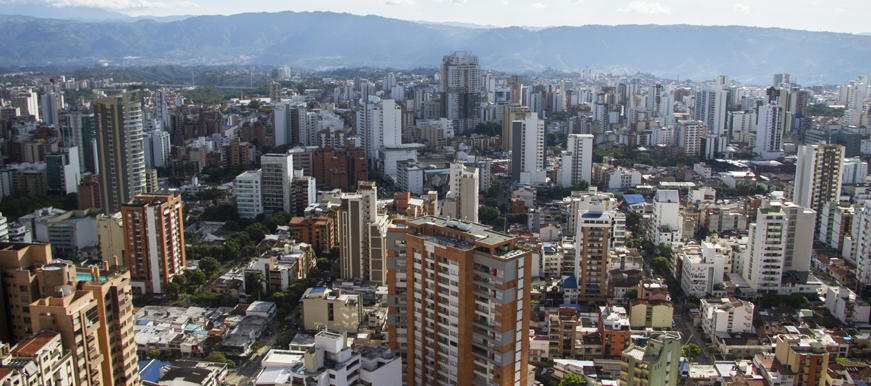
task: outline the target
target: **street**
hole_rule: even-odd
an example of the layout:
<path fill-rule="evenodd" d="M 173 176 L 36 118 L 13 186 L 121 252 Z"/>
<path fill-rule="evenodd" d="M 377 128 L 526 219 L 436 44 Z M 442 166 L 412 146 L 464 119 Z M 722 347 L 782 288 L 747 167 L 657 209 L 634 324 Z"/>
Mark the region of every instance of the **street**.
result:
<path fill-rule="evenodd" d="M 691 343 L 698 345 L 702 352 L 701 356 L 694 359 L 694 362 L 700 364 L 711 364 L 710 354 L 706 351 L 711 345 L 702 341 L 700 328 L 696 328 L 691 325 L 688 317 L 683 314 L 683 308 L 675 305 L 674 312 L 675 329 L 681 333 L 682 343 L 684 345 Z"/>
<path fill-rule="evenodd" d="M 237 368 L 228 375 L 224 383 L 229 385 L 242 386 L 246 386 L 253 383 L 260 370 L 260 363 L 263 357 L 274 345 L 277 338 L 282 332 L 282 328 L 284 321 L 275 319 L 268 329 L 273 333 L 269 336 L 265 331 L 259 340 L 263 346 L 255 353 L 252 353 L 248 360 L 243 363 L 245 364 L 237 363 Z"/>

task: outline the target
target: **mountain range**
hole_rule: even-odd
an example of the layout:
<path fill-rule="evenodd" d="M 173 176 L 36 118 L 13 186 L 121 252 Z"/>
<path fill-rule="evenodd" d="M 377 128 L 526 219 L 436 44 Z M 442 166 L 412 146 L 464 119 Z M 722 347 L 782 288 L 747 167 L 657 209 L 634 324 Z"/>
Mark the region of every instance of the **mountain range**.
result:
<path fill-rule="evenodd" d="M 787 72 L 800 84 L 841 84 L 867 73 L 871 59 L 871 36 L 854 34 L 733 26 L 645 25 L 550 27 L 539 29 L 517 27 L 465 26 L 454 23 L 423 23 L 373 16 L 360 16 L 343 13 L 286 11 L 274 13 L 248 13 L 225 16 L 197 16 L 176 20 L 64 20 L 15 15 L 0 15 L 0 66 L 92 65 L 96 63 L 130 66 L 167 64 L 198 65 L 256 64 L 267 65 L 288 65 L 297 70 L 324 70 L 345 67 L 387 67 L 408 69 L 421 66 L 439 66 L 443 56 L 454 51 L 469 51 L 478 56 L 483 68 L 514 73 L 550 69 L 576 73 L 587 66 L 597 73 L 631 74 L 642 72 L 673 79 L 711 80 L 722 73 L 744 83 L 769 84 L 774 73 Z"/>

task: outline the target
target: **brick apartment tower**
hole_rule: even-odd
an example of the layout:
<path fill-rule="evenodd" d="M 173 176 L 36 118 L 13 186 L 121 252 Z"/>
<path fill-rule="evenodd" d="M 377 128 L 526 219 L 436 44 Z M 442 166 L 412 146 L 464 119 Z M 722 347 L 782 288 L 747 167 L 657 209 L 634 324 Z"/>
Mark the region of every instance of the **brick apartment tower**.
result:
<path fill-rule="evenodd" d="M 130 269 L 134 290 L 143 293 L 165 293 L 165 288 L 174 276 L 181 273 L 186 266 L 182 206 L 181 197 L 173 194 L 152 193 L 138 195 L 128 203 L 121 207 L 125 239 L 124 254 L 125 266 Z"/>
<path fill-rule="evenodd" d="M 503 385 L 526 384 L 529 346 L 529 292 L 532 266 L 531 253 L 516 250 L 514 237 L 493 231 L 489 226 L 429 216 L 408 221 L 406 269 L 407 291 L 407 382 L 409 386 L 433 384 L 446 385 L 466 385 L 470 384 Z"/>

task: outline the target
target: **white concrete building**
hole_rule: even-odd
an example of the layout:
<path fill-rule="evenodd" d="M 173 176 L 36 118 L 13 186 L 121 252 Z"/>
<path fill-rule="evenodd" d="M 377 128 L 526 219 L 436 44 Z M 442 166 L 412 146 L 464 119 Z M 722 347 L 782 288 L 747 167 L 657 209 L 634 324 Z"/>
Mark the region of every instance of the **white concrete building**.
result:
<path fill-rule="evenodd" d="M 750 239 L 746 254 L 743 277 L 759 296 L 766 293 L 780 293 L 782 275 L 784 270 L 788 218 L 780 203 L 771 203 L 769 208 L 759 208 L 757 216 L 757 222 L 750 224 L 749 231 Z"/>
<path fill-rule="evenodd" d="M 658 190 L 653 201 L 653 211 L 651 219 L 651 231 L 648 236 L 651 241 L 656 245 L 661 244 L 671 245 L 672 243 L 680 241 L 683 227 L 683 218 L 680 214 L 680 201 L 679 192 L 675 190 Z"/>
<path fill-rule="evenodd" d="M 718 136 L 722 135 L 726 130 L 726 125 L 727 103 L 728 92 L 720 87 L 713 86 L 706 89 L 697 91 L 695 94 L 693 113 L 693 119 L 700 121 L 707 125 L 709 133 Z"/>
<path fill-rule="evenodd" d="M 236 177 L 234 184 L 236 195 L 237 210 L 240 217 L 245 218 L 253 218 L 264 212 L 263 207 L 261 194 L 261 172 L 259 168 L 258 170 L 246 171 Z"/>
<path fill-rule="evenodd" d="M 783 134 L 783 120 L 784 116 L 783 111 L 783 106 L 779 104 L 769 102 L 759 108 L 755 152 L 764 159 L 768 160 L 780 158 L 784 155 L 782 138 Z"/>
<path fill-rule="evenodd" d="M 477 168 L 464 166 L 466 165 L 453 162 L 450 166 L 450 190 L 447 194 L 442 210 L 443 215 L 450 218 L 478 223 L 479 196 L 480 192 L 479 188 L 480 184 L 479 172 Z"/>
<path fill-rule="evenodd" d="M 546 182 L 545 147 L 545 122 L 539 119 L 537 113 L 531 113 L 520 119 L 512 122 L 512 137 L 513 141 L 511 149 L 512 157 L 512 180 L 521 184 L 530 185 L 542 184 Z"/>
<path fill-rule="evenodd" d="M 403 385 L 402 361 L 398 356 L 394 356 L 388 347 L 363 345 L 353 349 L 347 346 L 346 335 L 323 330 L 316 335 L 314 345 L 306 351 L 298 351 L 272 350 L 264 357 L 261 370 L 253 384 L 257 386 L 282 386 L 300 384 L 322 386 L 350 386 L 362 384 L 393 386 Z"/>
<path fill-rule="evenodd" d="M 592 171 L 593 135 L 587 134 L 569 134 L 567 141 L 568 143 L 567 150 L 561 153 L 562 161 L 561 169 L 558 176 L 558 184 L 565 188 L 571 187 L 583 180 L 589 183 L 592 182 Z"/>
<path fill-rule="evenodd" d="M 709 341 L 721 334 L 732 334 L 751 333 L 755 330 L 752 323 L 755 304 L 745 300 L 740 300 L 733 298 L 713 298 L 711 299 L 701 299 L 699 309 L 700 319 L 702 328 Z"/>
<path fill-rule="evenodd" d="M 817 212 L 821 211 L 823 206 L 826 202 L 839 200 L 841 189 L 843 172 L 842 172 L 845 149 L 839 145 L 803 145 L 798 147 L 798 151 L 794 184 L 793 202 L 805 208 L 810 208 Z M 815 231 L 819 229 L 819 219 L 817 219 Z"/>
<path fill-rule="evenodd" d="M 857 323 L 868 323 L 871 312 L 871 306 L 850 289 L 845 287 L 828 286 L 826 294 L 826 307 L 831 313 L 842 322 L 846 324 Z"/>
<path fill-rule="evenodd" d="M 383 148 L 393 148 L 402 144 L 401 133 L 401 107 L 392 99 L 381 99 L 371 95 L 357 113 L 357 133 L 363 139 L 363 148 L 370 160 L 377 159 L 379 150 Z"/>
<path fill-rule="evenodd" d="M 702 242 L 701 255 L 693 254 L 681 253 L 677 256 L 681 259 L 681 287 L 685 294 L 692 297 L 703 298 L 714 291 L 715 286 L 723 282 L 723 277 L 726 267 L 726 259 L 724 255 L 718 251 L 717 246 L 708 242 Z"/>
<path fill-rule="evenodd" d="M 407 191 L 417 195 L 424 195 L 424 181 L 425 183 L 424 169 L 414 160 L 397 161 L 397 172 L 395 184 L 397 193 Z"/>
<path fill-rule="evenodd" d="M 293 177 L 293 159 L 292 155 L 286 154 L 275 154 L 269 153 L 261 156 L 261 170 L 260 168 L 262 201 L 263 209 L 264 213 L 270 215 L 278 211 L 284 211 L 291 214 L 291 181 Z"/>
<path fill-rule="evenodd" d="M 843 160 L 842 179 L 842 184 L 848 185 L 865 183 L 868 173 L 868 163 L 863 161 L 858 157 L 853 158 L 848 158 Z"/>

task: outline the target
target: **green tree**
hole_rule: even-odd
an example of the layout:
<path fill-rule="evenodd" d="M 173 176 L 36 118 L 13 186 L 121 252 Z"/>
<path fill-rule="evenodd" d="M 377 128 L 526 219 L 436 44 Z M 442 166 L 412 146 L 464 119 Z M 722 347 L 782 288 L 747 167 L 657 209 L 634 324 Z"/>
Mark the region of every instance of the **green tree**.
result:
<path fill-rule="evenodd" d="M 773 293 L 768 293 L 763 296 L 761 300 L 761 305 L 765 308 L 769 308 L 776 307 L 782 303 L 783 299 L 780 295 Z"/>
<path fill-rule="evenodd" d="M 804 307 L 808 304 L 808 300 L 805 296 L 795 293 L 797 294 L 792 294 L 784 298 L 783 299 L 784 303 L 795 309 L 799 309 Z"/>
<path fill-rule="evenodd" d="M 287 330 L 277 337 L 276 340 L 275 345 L 283 349 L 287 349 L 290 343 L 296 335 L 296 330 Z"/>
<path fill-rule="evenodd" d="M 651 267 L 659 274 L 666 277 L 670 277 L 669 272 L 669 266 L 668 259 L 662 256 L 657 256 L 651 260 Z"/>
<path fill-rule="evenodd" d="M 211 276 L 220 269 L 220 264 L 217 260 L 212 257 L 203 257 L 199 262 L 199 267 L 207 276 Z"/>
<path fill-rule="evenodd" d="M 491 207 L 485 206 L 479 208 L 479 218 L 483 223 L 493 225 L 495 220 L 499 217 L 499 211 Z"/>
<path fill-rule="evenodd" d="M 626 298 L 630 300 L 635 299 L 639 296 L 638 295 L 639 290 L 637 285 L 626 290 Z"/>
<path fill-rule="evenodd" d="M 180 293 L 181 287 L 180 285 L 175 282 L 170 282 L 166 287 L 166 292 L 168 296 L 172 299 L 176 298 Z"/>
<path fill-rule="evenodd" d="M 587 384 L 586 379 L 583 377 L 570 373 L 566 373 L 562 380 L 560 381 L 559 386 L 583 386 Z"/>
<path fill-rule="evenodd" d="M 682 356 L 688 359 L 688 361 L 692 362 L 694 358 L 698 357 L 701 353 L 700 347 L 695 344 L 691 343 L 686 345 L 682 349 Z"/>
<path fill-rule="evenodd" d="M 580 180 L 579 182 L 572 187 L 572 190 L 577 191 L 588 191 L 590 185 L 588 181 L 584 180 Z"/>

